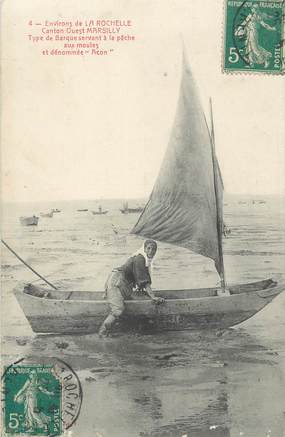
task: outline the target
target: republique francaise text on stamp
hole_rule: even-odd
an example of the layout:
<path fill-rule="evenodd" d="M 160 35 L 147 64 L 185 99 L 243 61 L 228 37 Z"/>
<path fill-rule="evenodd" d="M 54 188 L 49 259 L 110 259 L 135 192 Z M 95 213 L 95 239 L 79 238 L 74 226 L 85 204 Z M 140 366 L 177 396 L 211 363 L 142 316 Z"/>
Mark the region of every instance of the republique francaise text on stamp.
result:
<path fill-rule="evenodd" d="M 223 66 L 225 72 L 249 72 L 277 74 L 283 74 L 284 68 L 284 2 L 275 0 L 248 0 L 226 0 L 224 37 Z"/>

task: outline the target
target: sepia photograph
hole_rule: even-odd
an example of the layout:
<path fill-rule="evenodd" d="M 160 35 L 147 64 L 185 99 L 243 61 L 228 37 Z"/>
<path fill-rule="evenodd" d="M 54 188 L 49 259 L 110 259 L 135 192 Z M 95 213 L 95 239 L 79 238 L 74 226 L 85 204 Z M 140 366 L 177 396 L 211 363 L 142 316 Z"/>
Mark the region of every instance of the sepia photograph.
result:
<path fill-rule="evenodd" d="M 83 0 L 79 3 L 74 0 L 4 0 L 1 6 L 1 158 L 1 286 L 2 436 L 127 437 L 285 437 L 285 173 L 284 2 L 276 0 Z"/>

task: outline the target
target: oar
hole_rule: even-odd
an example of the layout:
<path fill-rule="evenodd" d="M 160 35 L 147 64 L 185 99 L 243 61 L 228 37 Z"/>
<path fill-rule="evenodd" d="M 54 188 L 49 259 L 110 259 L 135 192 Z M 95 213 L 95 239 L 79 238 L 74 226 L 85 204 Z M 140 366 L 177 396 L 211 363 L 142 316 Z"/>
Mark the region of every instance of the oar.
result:
<path fill-rule="evenodd" d="M 21 258 L 6 242 L 2 239 L 1 240 L 1 241 L 6 247 L 9 250 L 27 267 L 35 274 L 40 278 L 54 289 L 57 289 L 57 287 L 56 287 L 48 281 L 42 276 L 37 272 Z"/>

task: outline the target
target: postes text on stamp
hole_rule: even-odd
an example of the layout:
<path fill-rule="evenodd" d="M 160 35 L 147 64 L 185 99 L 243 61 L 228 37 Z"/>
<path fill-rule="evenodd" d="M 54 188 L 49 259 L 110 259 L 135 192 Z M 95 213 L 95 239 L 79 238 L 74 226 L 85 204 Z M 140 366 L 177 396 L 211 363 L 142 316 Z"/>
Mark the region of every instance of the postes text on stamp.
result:
<path fill-rule="evenodd" d="M 284 42 L 283 38 L 284 24 L 284 2 L 276 0 L 226 0 L 224 37 L 223 64 L 225 72 L 254 72 L 259 73 L 282 74 L 284 71 Z"/>

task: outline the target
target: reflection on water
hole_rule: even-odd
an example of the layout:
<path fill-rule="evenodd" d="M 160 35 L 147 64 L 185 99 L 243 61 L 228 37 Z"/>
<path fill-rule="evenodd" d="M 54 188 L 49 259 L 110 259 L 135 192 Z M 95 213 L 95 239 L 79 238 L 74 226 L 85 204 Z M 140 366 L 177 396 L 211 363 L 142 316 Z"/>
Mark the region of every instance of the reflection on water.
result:
<path fill-rule="evenodd" d="M 283 437 L 285 428 L 284 391 L 285 338 L 285 295 L 281 295 L 263 311 L 240 327 L 219 333 L 195 332 L 179 332 L 156 335 L 119 335 L 105 341 L 99 340 L 97 335 L 73 336 L 34 336 L 11 291 L 19 281 L 31 281 L 35 278 L 9 253 L 3 252 L 3 292 L 2 304 L 5 309 L 3 316 L 4 331 L 3 350 L 5 364 L 26 356 L 55 356 L 64 360 L 74 368 L 82 383 L 84 399 L 81 412 L 70 437 L 241 437 Z M 103 217 L 75 211 L 82 207 L 96 210 L 96 205 L 86 203 L 39 206 L 30 211 L 13 207 L 5 211 L 3 237 L 37 270 L 62 289 L 100 290 L 111 268 L 119 264 L 141 244 L 137 237 L 128 234 L 138 216 L 125 216 L 118 211 L 121 201 L 103 205 L 111 212 Z M 285 256 L 284 231 L 284 211 L 270 203 L 255 207 L 228 203 L 225 209 L 227 225 L 231 228 L 230 237 L 224 241 L 227 275 L 231 282 L 245 282 L 284 274 Z M 177 288 L 215 285 L 218 278 L 211 261 L 187 251 L 167 245 L 159 244 L 159 250 L 155 265 L 154 282 L 156 288 Z M 37 228 L 22 228 L 18 222 L 18 216 L 50 209 L 55 206 L 63 211 L 50 219 L 41 218 Z M 113 233 L 113 225 L 118 230 L 118 234 Z"/>

